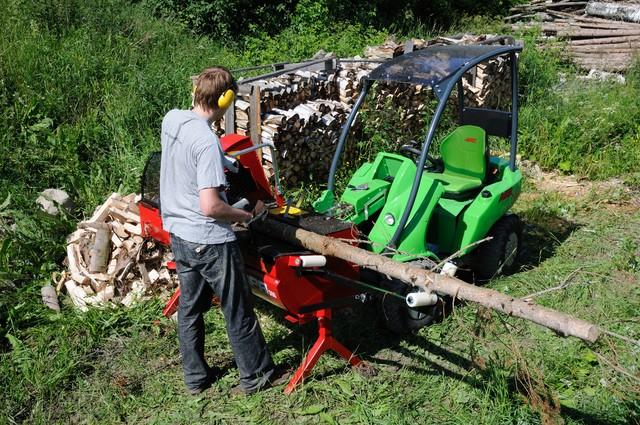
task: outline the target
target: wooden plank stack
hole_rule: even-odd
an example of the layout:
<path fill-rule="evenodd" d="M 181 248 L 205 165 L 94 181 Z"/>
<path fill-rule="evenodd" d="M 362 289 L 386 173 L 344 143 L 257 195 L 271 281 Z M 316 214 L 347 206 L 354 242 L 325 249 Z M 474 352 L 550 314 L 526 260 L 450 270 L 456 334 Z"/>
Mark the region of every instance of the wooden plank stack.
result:
<path fill-rule="evenodd" d="M 67 261 L 68 269 L 64 278 L 60 280 L 58 291 L 64 286 L 74 305 L 84 312 L 91 306 L 114 304 L 131 305 L 136 301 L 152 295 L 170 296 L 170 292 L 176 288 L 178 283 L 175 273 L 170 274 L 166 264 L 172 259 L 170 250 L 151 240 L 144 240 L 141 235 L 139 212 L 134 194 L 123 196 L 113 193 L 104 204 L 98 207 L 90 219 L 78 224 L 78 229 L 67 238 Z"/>
<path fill-rule="evenodd" d="M 593 17 L 588 14 L 593 4 L 585 2 L 555 2 L 549 3 L 533 2 L 527 5 L 521 5 L 511 10 L 520 12 L 505 19 L 512 21 L 534 18 L 542 22 L 530 22 L 524 25 L 530 27 L 539 25 L 544 35 L 566 40 L 568 47 L 566 51 L 569 58 L 577 65 L 583 69 L 588 70 L 594 69 L 617 72 L 625 71 L 631 64 L 640 47 L 640 23 Z M 513 28 L 521 28 L 523 24 L 515 24 Z M 637 7 L 640 15 L 640 5 L 629 5 Z"/>

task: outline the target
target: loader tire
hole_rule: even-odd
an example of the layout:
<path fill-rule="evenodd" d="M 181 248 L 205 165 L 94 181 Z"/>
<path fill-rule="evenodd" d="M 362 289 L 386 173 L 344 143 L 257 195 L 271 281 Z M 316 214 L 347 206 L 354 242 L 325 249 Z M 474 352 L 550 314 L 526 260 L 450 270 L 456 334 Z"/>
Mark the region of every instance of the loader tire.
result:
<path fill-rule="evenodd" d="M 382 312 L 382 316 L 386 328 L 396 334 L 401 335 L 414 332 L 432 323 L 440 317 L 442 310 L 441 302 L 433 306 L 422 307 L 418 309 L 413 309 L 408 307 L 404 299 L 400 299 L 396 297 L 387 295 L 380 297 L 380 304 Z M 405 295 L 409 293 L 410 287 L 406 284 L 394 279 L 386 281 L 384 285 L 388 290 Z M 430 268 L 436 264 L 428 260 L 419 260 L 412 263 L 423 268 Z"/>
<path fill-rule="evenodd" d="M 518 216 L 512 214 L 504 216 L 498 220 L 490 230 L 487 236 L 492 236 L 492 239 L 482 244 L 472 253 L 471 266 L 474 272 L 476 279 L 483 281 L 489 280 L 500 275 L 508 275 L 514 273 L 518 267 L 518 260 L 520 256 L 522 244 L 522 230 L 523 226 Z"/>

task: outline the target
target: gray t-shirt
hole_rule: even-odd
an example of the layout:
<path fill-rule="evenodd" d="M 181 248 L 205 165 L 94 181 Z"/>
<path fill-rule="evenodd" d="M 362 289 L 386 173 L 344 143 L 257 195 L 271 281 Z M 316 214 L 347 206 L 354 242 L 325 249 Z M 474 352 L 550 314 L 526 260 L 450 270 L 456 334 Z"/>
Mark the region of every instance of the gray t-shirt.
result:
<path fill-rule="evenodd" d="M 201 211 L 199 201 L 199 191 L 206 188 L 218 188 L 227 184 L 224 169 L 224 157 L 218 137 L 211 130 L 206 120 L 190 110 L 181 110 L 173 109 L 163 118 L 161 138 L 162 148 L 160 182 L 160 203 L 164 229 L 187 241 L 205 244 L 218 244 L 235 240 L 235 236 L 230 225 L 206 216 Z M 219 191 L 223 201 L 227 201 L 224 191 Z"/>

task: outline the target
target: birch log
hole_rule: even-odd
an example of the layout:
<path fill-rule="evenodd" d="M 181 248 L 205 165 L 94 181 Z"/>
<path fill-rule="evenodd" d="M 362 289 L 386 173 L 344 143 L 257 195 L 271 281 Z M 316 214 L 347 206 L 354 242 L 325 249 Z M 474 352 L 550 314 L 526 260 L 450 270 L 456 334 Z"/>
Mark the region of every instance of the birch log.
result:
<path fill-rule="evenodd" d="M 111 239 L 111 230 L 106 224 L 102 223 L 102 225 L 98 228 L 93 245 L 91 249 L 90 256 L 89 273 L 101 273 L 106 271 L 111 251 L 110 249 Z"/>
<path fill-rule="evenodd" d="M 589 2 L 586 7 L 586 12 L 588 15 L 597 16 L 613 19 L 618 19 L 633 22 L 640 23 L 640 6 L 636 4 L 631 4 L 627 5 L 623 4 L 607 2 Z"/>
<path fill-rule="evenodd" d="M 387 275 L 435 293 L 477 303 L 500 312 L 528 320 L 553 330 L 564 336 L 573 336 L 589 342 L 595 342 L 600 334 L 598 328 L 594 325 L 568 315 L 516 298 L 512 297 L 491 289 L 474 286 L 455 278 L 438 274 L 389 259 L 329 237 L 324 236 L 269 219 L 256 230 L 278 236 L 289 242 L 324 255 L 332 256 Z"/>

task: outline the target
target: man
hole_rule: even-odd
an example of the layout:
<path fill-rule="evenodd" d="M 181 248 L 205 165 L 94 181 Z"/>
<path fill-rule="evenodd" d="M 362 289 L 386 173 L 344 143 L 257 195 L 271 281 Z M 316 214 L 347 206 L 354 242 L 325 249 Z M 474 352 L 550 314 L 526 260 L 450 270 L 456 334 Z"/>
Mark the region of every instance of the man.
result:
<path fill-rule="evenodd" d="M 237 87 L 229 71 L 222 67 L 206 68 L 194 81 L 193 108 L 189 110 L 172 110 L 163 118 L 161 135 L 162 149 L 160 186 L 161 209 L 164 228 L 171 234 L 171 244 L 177 267 L 181 292 L 178 313 L 178 330 L 185 382 L 190 394 L 198 394 L 209 387 L 218 374 L 208 366 L 204 356 L 204 324 L 203 315 L 211 306 L 212 295 L 219 297 L 228 335 L 240 376 L 240 386 L 233 392 L 253 393 L 272 384 L 271 380 L 275 379 L 273 363 L 253 308 L 250 290 L 245 277 L 243 263 L 230 223 L 247 221 L 254 217 L 252 213 L 228 205 L 225 193 L 224 157 L 218 138 L 211 130 L 211 124 L 223 117 L 226 108 L 232 105 Z"/>

